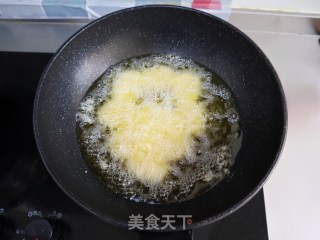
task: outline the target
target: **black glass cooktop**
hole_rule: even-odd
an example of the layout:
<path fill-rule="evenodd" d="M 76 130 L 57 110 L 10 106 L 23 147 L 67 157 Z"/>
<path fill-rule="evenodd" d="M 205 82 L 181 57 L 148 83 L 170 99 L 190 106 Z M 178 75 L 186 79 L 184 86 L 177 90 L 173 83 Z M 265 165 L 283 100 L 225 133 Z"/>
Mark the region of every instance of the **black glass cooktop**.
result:
<path fill-rule="evenodd" d="M 35 144 L 32 125 L 32 111 L 34 95 L 42 72 L 53 54 L 34 53 L 0 52 L 0 107 L 1 115 L 0 119 L 1 133 L 0 141 L 1 151 L 0 180 L 0 239 L 32 239 L 37 240 L 48 239 L 75 239 L 80 240 L 87 239 L 146 239 L 147 235 L 117 227 L 101 221 L 78 206 L 63 193 L 50 178 L 43 166 Z M 261 190 L 255 197 L 239 210 L 227 217 L 215 223 L 193 230 L 193 239 L 238 240 L 266 240 L 268 236 L 263 191 Z M 162 239 L 168 239 L 168 236 L 158 236 Z M 154 234 L 150 239 L 157 239 Z M 182 239 L 181 236 L 175 239 Z"/>

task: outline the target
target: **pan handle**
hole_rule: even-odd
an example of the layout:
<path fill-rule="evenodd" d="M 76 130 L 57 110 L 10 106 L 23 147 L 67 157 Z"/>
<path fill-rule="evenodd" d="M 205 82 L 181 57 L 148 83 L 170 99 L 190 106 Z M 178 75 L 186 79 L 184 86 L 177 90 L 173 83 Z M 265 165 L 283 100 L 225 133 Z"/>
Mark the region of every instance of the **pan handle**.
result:
<path fill-rule="evenodd" d="M 193 240 L 193 231 L 192 229 L 190 230 L 179 231 L 173 232 L 157 232 L 141 231 L 140 234 L 140 240 Z"/>

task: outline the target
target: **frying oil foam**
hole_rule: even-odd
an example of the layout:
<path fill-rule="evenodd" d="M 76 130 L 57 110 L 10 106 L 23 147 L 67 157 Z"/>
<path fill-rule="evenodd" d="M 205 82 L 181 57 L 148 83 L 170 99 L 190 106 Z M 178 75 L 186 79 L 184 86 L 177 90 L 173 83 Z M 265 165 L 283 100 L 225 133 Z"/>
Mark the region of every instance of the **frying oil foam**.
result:
<path fill-rule="evenodd" d="M 145 57 L 128 59 L 108 69 L 96 82 L 86 95 L 81 103 L 77 114 L 78 136 L 83 155 L 88 164 L 99 176 L 108 187 L 127 198 L 137 201 L 160 202 L 173 202 L 188 199 L 200 192 L 209 189 L 227 175 L 235 157 L 234 145 L 239 143 L 240 138 L 239 117 L 230 90 L 220 81 L 213 81 L 216 75 L 190 60 L 171 55 L 152 55 Z M 131 84 L 130 79 L 136 82 Z M 148 77 L 154 78 L 148 81 Z M 150 111 L 146 115 L 144 111 Z"/>

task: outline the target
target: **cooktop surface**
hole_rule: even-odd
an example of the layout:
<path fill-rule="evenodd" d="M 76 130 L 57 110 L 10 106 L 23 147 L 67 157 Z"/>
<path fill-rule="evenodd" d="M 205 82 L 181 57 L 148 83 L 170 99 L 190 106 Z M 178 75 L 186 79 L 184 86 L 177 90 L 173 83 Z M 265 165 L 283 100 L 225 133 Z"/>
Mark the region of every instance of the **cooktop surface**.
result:
<path fill-rule="evenodd" d="M 33 100 L 40 77 L 52 54 L 38 53 L 0 52 L 0 103 L 1 115 L 0 122 L 2 133 L 0 140 L 1 150 L 0 181 L 0 239 L 32 239 L 37 240 L 48 239 L 68 239 L 72 240 L 93 239 L 97 240 L 102 239 L 169 239 L 168 235 L 149 235 L 136 231 L 132 231 L 114 226 L 100 220 L 77 205 L 60 189 L 50 177 L 43 165 L 37 150 L 33 133 L 32 118 Z M 239 210 L 217 222 L 194 230 L 192 234 L 194 239 L 237 240 L 264 240 L 268 238 L 263 189 L 257 195 Z M 170 239 L 183 239 L 179 234 Z"/>

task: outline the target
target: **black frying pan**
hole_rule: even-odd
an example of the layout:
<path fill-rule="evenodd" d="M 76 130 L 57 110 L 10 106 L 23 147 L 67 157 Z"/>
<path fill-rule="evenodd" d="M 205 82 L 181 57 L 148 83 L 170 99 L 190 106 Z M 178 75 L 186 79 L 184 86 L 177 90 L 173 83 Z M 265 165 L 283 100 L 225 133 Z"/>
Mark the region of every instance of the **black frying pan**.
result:
<path fill-rule="evenodd" d="M 285 137 L 287 118 L 284 94 L 278 77 L 270 62 L 258 47 L 246 36 L 233 26 L 213 16 L 197 11 L 181 7 L 160 5 L 131 8 L 110 14 L 95 21 L 83 28 L 70 38 L 57 52 L 45 70 L 38 88 L 34 108 L 34 129 L 38 147 L 44 163 L 53 178 L 65 193 L 81 206 L 98 217 L 116 225 L 127 227 L 129 216 L 140 214 L 145 217 L 151 214 L 159 215 L 192 215 L 193 224 L 185 225 L 187 229 L 196 227 L 216 221 L 235 211 L 253 197 L 260 189 L 273 168 L 279 155 Z M 88 168 L 81 156 L 76 135 L 76 113 L 81 100 L 92 83 L 110 66 L 130 57 L 153 53 L 171 53 L 192 59 L 208 67 L 221 76 L 233 92 L 239 107 L 242 122 L 243 140 L 241 149 L 231 170 L 232 177 L 224 180 L 209 191 L 191 200 L 169 205 L 163 204 L 153 205 L 145 203 L 137 203 L 123 198 L 108 190 Z M 183 229 L 182 221 L 174 225 L 179 230 Z"/>

